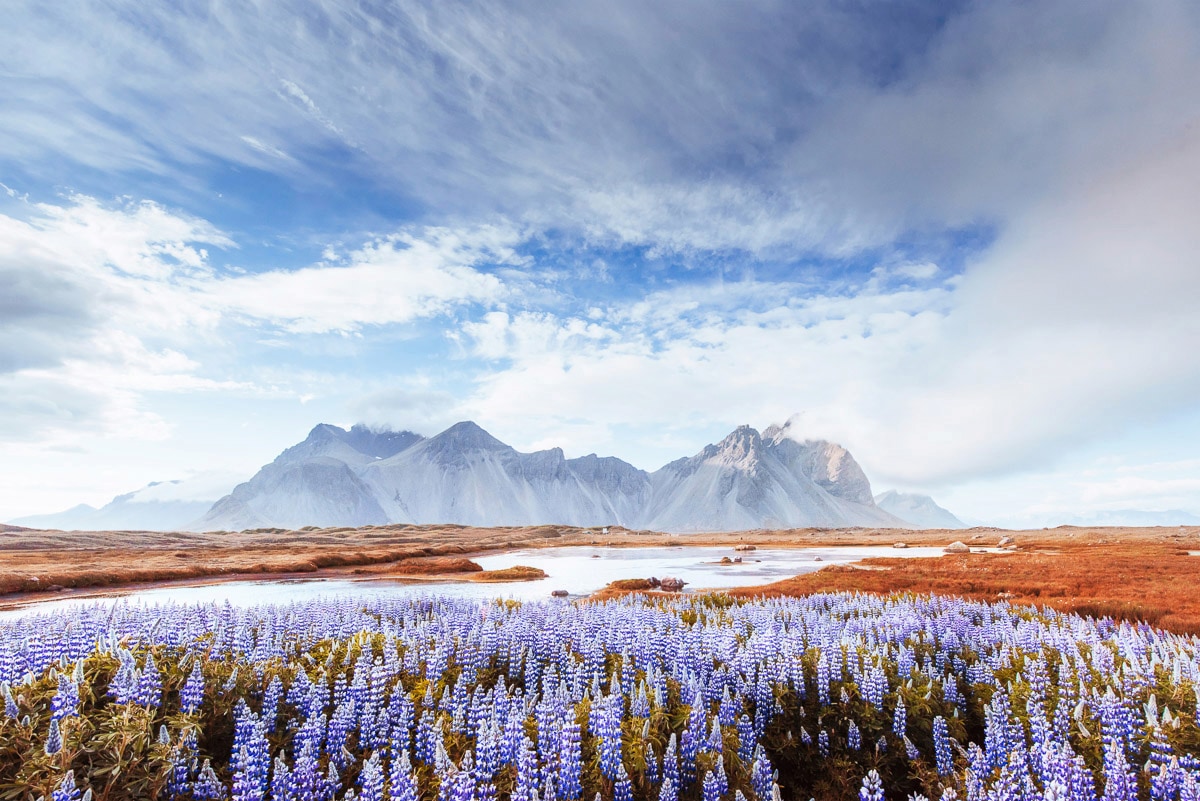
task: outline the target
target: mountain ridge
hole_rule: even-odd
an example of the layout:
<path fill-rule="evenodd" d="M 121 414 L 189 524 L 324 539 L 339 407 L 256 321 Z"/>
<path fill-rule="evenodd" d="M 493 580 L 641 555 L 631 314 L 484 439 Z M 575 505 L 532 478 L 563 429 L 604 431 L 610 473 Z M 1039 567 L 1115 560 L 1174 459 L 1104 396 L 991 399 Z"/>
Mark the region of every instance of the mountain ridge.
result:
<path fill-rule="evenodd" d="M 716 531 L 771 527 L 874 525 L 904 527 L 906 522 L 875 506 L 866 476 L 844 447 L 821 440 L 795 441 L 791 422 L 768 428 L 768 438 L 749 425 L 740 426 L 722 440 L 650 473 L 615 457 L 590 454 L 568 460 L 560 447 L 522 454 L 471 421 L 462 421 L 429 438 L 410 432 L 375 432 L 357 425 L 349 431 L 324 424 L 315 427 L 305 441 L 290 448 L 216 504 L 193 527 L 207 529 L 434 522 L 467 525 L 613 525 L 669 531 Z"/>

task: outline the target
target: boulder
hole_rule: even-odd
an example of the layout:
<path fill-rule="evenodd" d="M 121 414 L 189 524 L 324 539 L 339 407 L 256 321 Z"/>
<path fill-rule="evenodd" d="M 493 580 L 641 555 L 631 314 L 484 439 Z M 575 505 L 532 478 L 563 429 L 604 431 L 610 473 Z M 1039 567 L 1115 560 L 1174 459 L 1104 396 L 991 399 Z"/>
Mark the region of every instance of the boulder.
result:
<path fill-rule="evenodd" d="M 750 544 L 743 544 L 741 545 L 735 546 L 734 551 L 755 551 L 757 546 Z"/>
<path fill-rule="evenodd" d="M 569 596 L 569 592 L 567 590 L 560 589 L 552 591 L 551 596 L 557 598 L 565 598 Z"/>
<path fill-rule="evenodd" d="M 892 547 L 896 549 L 907 549 L 908 547 L 907 543 L 903 542 L 895 542 Z"/>
<path fill-rule="evenodd" d="M 970 553 L 970 549 L 966 544 L 961 541 L 956 541 L 944 548 L 944 552 L 948 554 L 965 554 Z"/>
<path fill-rule="evenodd" d="M 661 580 L 660 586 L 662 590 L 670 592 L 676 592 L 681 591 L 687 582 L 677 578 L 671 577 L 666 577 Z"/>
<path fill-rule="evenodd" d="M 1015 543 L 1014 539 L 1010 536 L 1005 536 L 1000 539 L 998 545 L 1002 548 Z"/>

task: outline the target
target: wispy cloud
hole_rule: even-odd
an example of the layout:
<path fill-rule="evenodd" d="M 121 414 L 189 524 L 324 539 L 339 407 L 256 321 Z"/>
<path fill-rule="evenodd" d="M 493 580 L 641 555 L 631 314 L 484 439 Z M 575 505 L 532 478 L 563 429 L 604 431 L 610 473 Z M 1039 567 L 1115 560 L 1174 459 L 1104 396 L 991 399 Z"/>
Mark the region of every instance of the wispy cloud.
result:
<path fill-rule="evenodd" d="M 350 177 L 421 200 L 429 222 L 493 214 L 654 247 L 840 253 L 888 243 L 905 231 L 999 221 L 1117 161 L 1147 152 L 1182 132 L 1200 110 L 1194 4 L 1170 1 L 1147 8 L 1087 3 L 982 4 L 898 11 L 829 2 L 755 12 L 724 4 L 618 2 L 599 10 L 544 4 L 520 8 L 490 2 L 464 7 L 397 3 L 386 7 L 312 1 L 298 17 L 289 9 L 266 5 L 185 16 L 166 6 L 124 14 L 110 6 L 29 6 L 15 8 L 0 38 L 0 62 L 9 75 L 40 74 L 8 95 L 1 149 L 29 164 L 66 158 L 101 168 L 174 170 L 210 156 L 320 182 Z M 322 154 L 349 143 L 356 159 L 333 165 Z M 296 163 L 264 164 L 264 149 L 291 154 Z"/>

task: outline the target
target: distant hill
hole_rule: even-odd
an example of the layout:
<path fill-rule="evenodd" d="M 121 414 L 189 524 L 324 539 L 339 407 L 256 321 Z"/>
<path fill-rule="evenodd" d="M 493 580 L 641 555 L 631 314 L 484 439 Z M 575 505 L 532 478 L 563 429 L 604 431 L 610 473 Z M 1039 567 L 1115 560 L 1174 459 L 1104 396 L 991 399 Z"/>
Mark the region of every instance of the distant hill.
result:
<path fill-rule="evenodd" d="M 866 475 L 845 449 L 828 441 L 796 439 L 790 425 L 770 427 L 764 434 L 743 425 L 721 441 L 650 474 L 614 457 L 586 456 L 568 460 L 559 448 L 523 454 L 467 420 L 429 438 L 410 432 L 375 432 L 358 425 L 348 431 L 329 425 L 317 425 L 303 442 L 287 450 L 247 481 L 216 502 L 192 528 L 212 530 L 265 527 L 354 526 L 388 523 L 447 523 L 479 526 L 557 524 L 584 526 L 618 525 L 667 531 L 710 531 L 784 527 L 905 526 L 903 521 L 875 505 Z"/>
<path fill-rule="evenodd" d="M 930 496 L 912 493 L 904 493 L 890 490 L 875 496 L 874 501 L 880 508 L 918 528 L 925 529 L 964 529 L 968 526 L 947 510 L 937 504 Z"/>
<path fill-rule="evenodd" d="M 138 490 L 120 495 L 99 509 L 85 503 L 57 513 L 24 517 L 13 520 L 13 524 L 35 529 L 81 530 L 123 530 L 169 531 L 185 529 L 209 510 L 215 501 L 230 491 L 240 477 L 224 473 L 208 472 L 188 479 L 152 483 Z"/>

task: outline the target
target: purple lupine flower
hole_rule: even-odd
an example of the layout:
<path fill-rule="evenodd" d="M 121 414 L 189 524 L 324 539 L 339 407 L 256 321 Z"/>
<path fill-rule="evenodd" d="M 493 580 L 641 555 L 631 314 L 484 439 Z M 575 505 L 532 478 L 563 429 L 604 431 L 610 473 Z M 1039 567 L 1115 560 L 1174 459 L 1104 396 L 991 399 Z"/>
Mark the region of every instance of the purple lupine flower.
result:
<path fill-rule="evenodd" d="M 295 758 L 291 776 L 291 789 L 296 801 L 324 801 L 325 795 L 324 778 L 321 773 L 314 745 L 310 742 L 306 742 L 302 747 L 300 753 Z"/>
<path fill-rule="evenodd" d="M 594 703 L 593 710 L 594 714 L 589 723 L 589 727 L 594 735 L 599 739 L 600 765 L 601 774 L 611 780 L 615 781 L 621 760 L 621 723 L 620 696 L 608 695 Z"/>
<path fill-rule="evenodd" d="M 1189 771 L 1184 776 L 1180 784 L 1179 801 L 1200 801 L 1200 780 L 1195 773 Z"/>
<path fill-rule="evenodd" d="M 696 703 L 691 706 L 687 723 L 680 740 L 679 761 L 681 776 L 685 780 L 684 784 L 689 784 L 694 780 L 696 771 L 696 758 L 699 753 L 701 744 L 706 738 L 706 730 L 707 716 L 702 704 L 702 700 L 697 698 Z"/>
<path fill-rule="evenodd" d="M 6 716 L 14 720 L 20 718 L 20 710 L 11 692 L 10 686 L 6 683 L 0 684 L 0 693 L 2 693 L 4 698 Z"/>
<path fill-rule="evenodd" d="M 711 771 L 706 771 L 702 784 L 702 801 L 721 801 L 721 795 L 718 781 L 715 776 Z"/>
<path fill-rule="evenodd" d="M 893 718 L 893 732 L 896 737 L 902 739 L 907 736 L 907 713 L 905 704 L 902 697 L 898 697 L 895 708 Z"/>
<path fill-rule="evenodd" d="M 750 782 L 756 801 L 769 801 L 771 794 L 771 786 L 774 780 L 772 765 L 764 750 L 759 748 L 750 769 Z"/>
<path fill-rule="evenodd" d="M 418 795 L 417 785 L 407 750 L 401 750 L 399 758 L 392 759 L 389 775 L 389 801 L 417 801 Z"/>
<path fill-rule="evenodd" d="M 533 801 L 537 792 L 538 768 L 536 754 L 532 743 L 528 737 L 523 736 L 518 752 L 516 779 L 515 785 L 510 801 Z"/>
<path fill-rule="evenodd" d="M 557 789 L 560 800 L 567 801 L 580 798 L 582 793 L 581 779 L 582 771 L 581 729 L 576 720 L 571 719 L 564 725 L 560 744 Z"/>
<path fill-rule="evenodd" d="M 192 668 L 186 681 L 180 692 L 180 710 L 186 714 L 192 714 L 198 711 L 203 701 L 205 685 L 201 667 L 201 662 L 200 658 L 194 658 Z"/>
<path fill-rule="evenodd" d="M 737 719 L 738 748 L 737 752 L 740 762 L 749 763 L 753 758 L 756 742 L 754 727 L 752 722 L 748 716 L 744 714 Z"/>
<path fill-rule="evenodd" d="M 78 707 L 80 702 L 79 687 L 72 677 L 63 673 L 58 676 L 57 690 L 51 701 L 52 718 L 58 720 L 78 714 Z"/>
<path fill-rule="evenodd" d="M 275 731 L 280 704 L 283 694 L 281 678 L 277 675 L 272 678 L 265 692 L 263 698 L 260 717 L 268 733 Z M 201 683 L 201 694 L 204 687 Z"/>
<path fill-rule="evenodd" d="M 270 757 L 265 728 L 259 717 L 252 712 L 244 700 L 239 700 L 235 713 L 235 730 L 230 765 L 233 776 L 233 801 L 262 801 L 267 793 Z"/>
<path fill-rule="evenodd" d="M 223 801 L 226 797 L 225 789 L 220 782 L 211 765 L 210 761 L 206 759 L 191 787 L 192 796 L 198 801 Z"/>
<path fill-rule="evenodd" d="M 63 742 L 58 719 L 51 718 L 48 735 L 44 746 L 44 750 L 47 755 L 53 755 L 58 753 L 62 750 Z"/>
<path fill-rule="evenodd" d="M 132 700 L 135 705 L 150 708 L 157 708 L 161 705 L 162 687 L 161 674 L 157 667 L 152 653 L 147 653 L 145 664 L 138 677 Z"/>
<path fill-rule="evenodd" d="M 617 776 L 614 786 L 614 801 L 633 801 L 633 796 L 629 776 L 623 764 L 619 764 Z"/>
<path fill-rule="evenodd" d="M 884 793 L 880 776 L 874 769 L 871 769 L 864 778 L 859 793 L 859 797 L 860 801 L 884 801 Z"/>
<path fill-rule="evenodd" d="M 1120 739 L 1115 739 L 1106 745 L 1104 753 L 1104 768 L 1105 785 L 1103 797 L 1103 801 L 1137 801 L 1137 786 L 1136 779 L 1125 755 Z"/>
<path fill-rule="evenodd" d="M 933 734 L 937 772 L 941 776 L 949 776 L 953 769 L 952 754 L 947 722 L 943 716 L 935 716 L 933 723 Z"/>
<path fill-rule="evenodd" d="M 1151 734 L 1150 747 L 1150 758 L 1147 764 L 1150 774 L 1151 801 L 1174 801 L 1178 793 L 1181 774 L 1178 759 L 1174 756 L 1172 748 L 1161 726 L 1155 726 Z"/>
<path fill-rule="evenodd" d="M 416 728 L 416 744 L 415 756 L 417 760 L 426 764 L 432 764 L 436 752 L 440 727 L 435 721 L 433 712 L 427 709 L 421 714 L 419 723 Z"/>
<path fill-rule="evenodd" d="M 360 801 L 384 801 L 383 795 L 384 789 L 384 776 L 379 752 L 375 751 L 364 764 L 358 780 L 360 790 L 359 797 Z"/>
<path fill-rule="evenodd" d="M 644 773 L 646 781 L 652 784 L 658 784 L 660 780 L 660 766 L 657 754 L 652 743 L 647 743 L 645 753 L 645 763 L 646 765 Z"/>
<path fill-rule="evenodd" d="M 1052 779 L 1045 784 L 1042 795 L 1042 801 L 1070 801 L 1069 790 L 1059 779 Z"/>
<path fill-rule="evenodd" d="M 664 787 L 669 782 L 673 788 L 673 792 L 678 793 L 680 785 L 680 773 L 677 755 L 676 736 L 672 733 L 668 742 L 663 758 L 663 767 L 662 771 Z"/>
<path fill-rule="evenodd" d="M 81 801 L 82 795 L 78 787 L 72 770 L 68 770 L 63 776 L 60 782 L 53 791 L 51 795 L 51 801 Z"/>
<path fill-rule="evenodd" d="M 856 751 L 861 749 L 861 735 L 860 730 L 855 721 L 851 719 L 848 724 L 847 735 L 847 744 L 850 749 Z"/>
<path fill-rule="evenodd" d="M 189 731 L 172 751 L 171 756 L 170 770 L 165 788 L 165 797 L 170 798 L 182 794 L 186 791 L 196 767 L 196 759 L 197 739 L 194 731 Z"/>
<path fill-rule="evenodd" d="M 290 770 L 281 753 L 275 760 L 270 781 L 270 801 L 289 801 L 294 797 Z"/>
<path fill-rule="evenodd" d="M 671 779 L 670 777 L 666 777 L 661 784 L 658 797 L 658 801 L 678 801 L 678 795 L 675 783 Z"/>
<path fill-rule="evenodd" d="M 342 786 L 341 778 L 334 763 L 330 761 L 323 783 L 323 788 L 326 798 L 334 798 L 340 790 Z"/>
<path fill-rule="evenodd" d="M 821 706 L 827 706 L 830 700 L 831 666 L 827 654 L 822 650 L 818 660 L 816 677 L 818 701 Z"/>
<path fill-rule="evenodd" d="M 724 763 L 722 759 L 717 759 L 716 768 L 711 774 L 714 778 L 716 782 L 718 795 L 724 797 L 728 792 L 729 787 L 727 775 L 724 768 Z"/>

